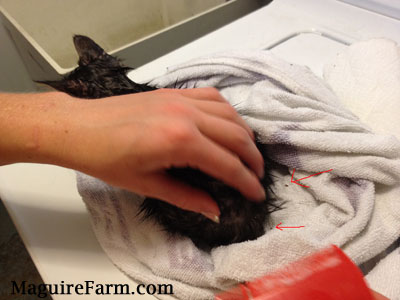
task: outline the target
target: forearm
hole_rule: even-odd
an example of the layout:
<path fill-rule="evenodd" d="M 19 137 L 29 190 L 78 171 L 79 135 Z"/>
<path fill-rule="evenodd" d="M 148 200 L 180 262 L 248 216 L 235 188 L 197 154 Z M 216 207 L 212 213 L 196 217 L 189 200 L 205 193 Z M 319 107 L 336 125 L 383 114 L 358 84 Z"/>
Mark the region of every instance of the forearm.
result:
<path fill-rule="evenodd" d="M 64 165 L 68 164 L 64 157 L 63 153 L 67 139 L 69 123 L 69 112 L 73 106 L 73 99 L 66 94 L 55 92 L 50 93 L 34 94 L 0 94 L 0 165 L 22 162 L 46 163 Z"/>

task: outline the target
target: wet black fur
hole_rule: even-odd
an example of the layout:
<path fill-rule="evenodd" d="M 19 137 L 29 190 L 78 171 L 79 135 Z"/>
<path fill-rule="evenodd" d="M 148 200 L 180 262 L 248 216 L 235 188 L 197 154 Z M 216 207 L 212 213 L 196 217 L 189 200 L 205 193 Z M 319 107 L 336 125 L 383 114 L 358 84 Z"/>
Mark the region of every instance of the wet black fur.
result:
<path fill-rule="evenodd" d="M 255 239 L 264 234 L 265 223 L 270 212 L 277 208 L 272 199 L 272 194 L 269 187 L 273 181 L 267 171 L 271 169 L 272 162 L 264 155 L 266 175 L 262 182 L 267 194 L 267 200 L 261 203 L 250 202 L 236 190 L 213 178 L 197 170 L 189 168 L 173 168 L 166 171 L 171 175 L 193 186 L 207 191 L 217 203 L 221 211 L 220 224 L 216 224 L 203 216 L 193 212 L 183 210 L 167 203 L 153 198 L 146 198 L 141 206 L 140 212 L 144 218 L 152 218 L 162 225 L 168 232 L 181 234 L 189 237 L 199 248 L 208 249 L 218 246 Z M 132 68 L 124 67 L 118 59 L 108 54 L 88 37 L 76 35 L 73 40 L 79 56 L 79 66 L 61 81 L 51 81 L 43 82 L 58 90 L 80 98 L 94 99 L 117 95 L 149 91 L 157 89 L 145 84 L 138 84 L 130 80 L 125 74 Z M 257 147 L 263 147 L 258 142 Z"/>

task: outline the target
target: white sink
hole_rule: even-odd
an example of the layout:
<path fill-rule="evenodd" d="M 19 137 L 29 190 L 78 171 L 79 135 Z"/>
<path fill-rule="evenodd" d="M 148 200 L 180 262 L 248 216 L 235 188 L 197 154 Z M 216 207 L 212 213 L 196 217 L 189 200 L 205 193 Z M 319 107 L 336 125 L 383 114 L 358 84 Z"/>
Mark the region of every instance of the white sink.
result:
<path fill-rule="evenodd" d="M 73 34 L 82 34 L 91 37 L 108 52 L 116 55 L 123 59 L 126 65 L 133 67 L 137 67 L 179 47 L 244 15 L 261 6 L 259 0 L 152 0 L 118 0 L 114 1 L 100 0 L 89 0 L 85 1 L 75 0 L 64 1 L 44 0 L 39 2 L 34 0 L 0 0 L 0 10 L 4 17 L 5 24 L 33 80 L 54 79 L 69 72 L 76 67 L 77 57 L 72 40 Z"/>

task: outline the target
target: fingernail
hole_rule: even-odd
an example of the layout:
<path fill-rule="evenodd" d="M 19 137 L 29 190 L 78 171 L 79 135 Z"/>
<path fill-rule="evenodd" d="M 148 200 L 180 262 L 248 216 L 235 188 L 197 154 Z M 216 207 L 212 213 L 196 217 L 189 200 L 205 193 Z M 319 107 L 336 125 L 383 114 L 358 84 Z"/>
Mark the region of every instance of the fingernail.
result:
<path fill-rule="evenodd" d="M 220 221 L 219 216 L 218 216 L 213 213 L 205 212 L 200 213 L 205 216 L 205 217 L 218 224 L 220 223 Z"/>

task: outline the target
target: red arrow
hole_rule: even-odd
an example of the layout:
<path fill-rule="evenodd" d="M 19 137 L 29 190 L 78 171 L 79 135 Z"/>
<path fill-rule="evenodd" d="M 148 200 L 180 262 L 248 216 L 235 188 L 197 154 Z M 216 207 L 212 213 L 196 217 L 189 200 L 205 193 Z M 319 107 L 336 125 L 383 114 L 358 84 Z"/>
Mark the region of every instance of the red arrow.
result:
<path fill-rule="evenodd" d="M 333 170 L 334 169 L 332 169 L 325 171 L 324 171 L 317 173 L 311 175 L 300 179 L 294 180 L 293 181 L 294 172 L 295 174 L 295 169 L 293 169 L 293 173 L 292 175 L 291 182 L 301 186 L 309 188 L 309 186 L 306 186 L 298 183 L 298 181 L 302 181 L 301 180 L 309 178 L 313 176 L 318 175 L 322 173 L 329 172 Z"/>
<path fill-rule="evenodd" d="M 301 226 L 287 227 L 280 227 L 280 226 L 282 223 L 283 222 L 279 223 L 280 224 L 276 225 L 276 228 L 282 231 L 283 231 L 283 228 L 301 228 L 306 226 Z"/>

